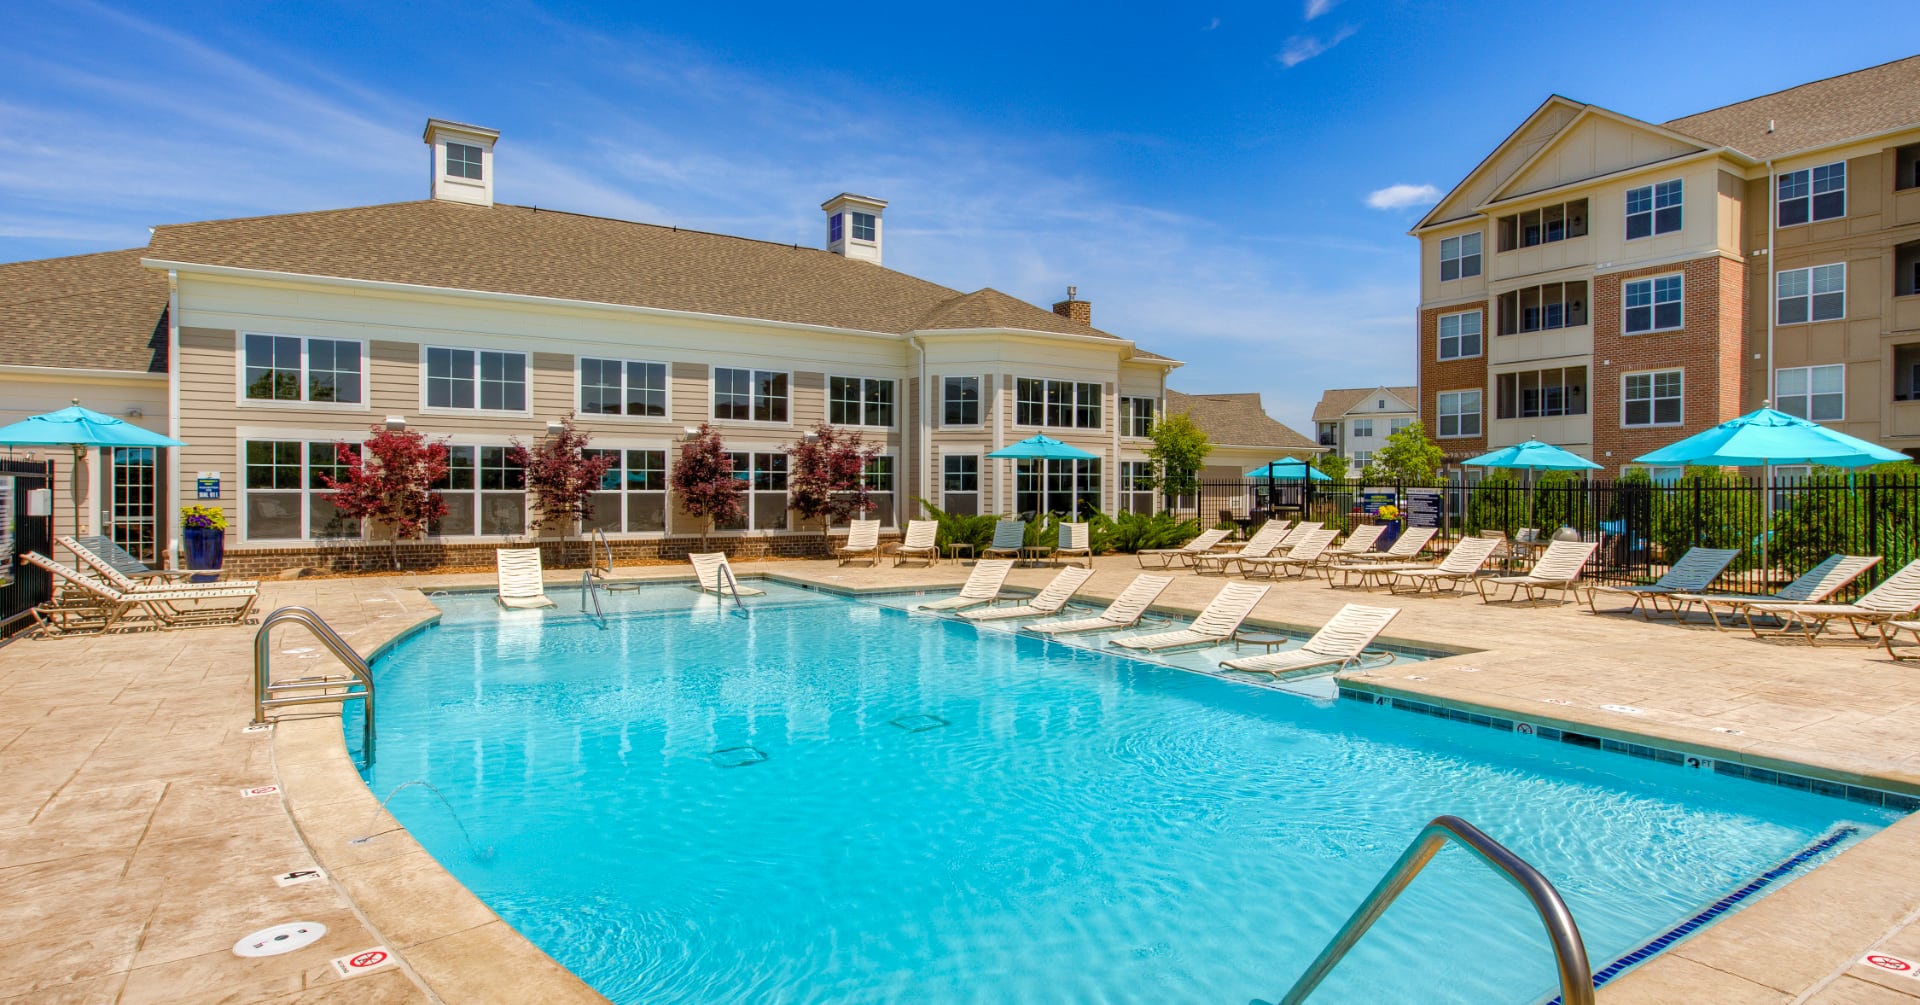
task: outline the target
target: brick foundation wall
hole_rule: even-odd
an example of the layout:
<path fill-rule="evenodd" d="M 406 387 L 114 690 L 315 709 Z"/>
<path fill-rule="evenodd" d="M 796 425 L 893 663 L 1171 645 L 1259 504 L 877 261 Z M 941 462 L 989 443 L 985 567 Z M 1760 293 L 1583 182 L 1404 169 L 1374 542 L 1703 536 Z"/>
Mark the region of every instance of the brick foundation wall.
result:
<path fill-rule="evenodd" d="M 223 575 L 231 579 L 270 579 L 289 569 L 310 568 L 325 572 L 390 572 L 395 555 L 384 541 L 360 544 L 269 548 L 228 548 L 225 553 Z M 697 535 L 641 540 L 610 540 L 616 565 L 646 560 L 683 561 L 691 551 L 723 551 L 738 561 L 769 557 L 790 558 L 829 558 L 827 546 L 818 533 L 775 536 L 712 537 L 704 550 Z M 396 555 L 403 571 L 426 572 L 449 568 L 494 566 L 498 547 L 539 546 L 545 569 L 584 569 L 590 564 L 588 540 L 576 538 L 567 540 L 543 540 L 530 544 L 462 543 L 447 544 L 416 542 L 400 544 Z M 834 536 L 835 545 L 844 540 L 844 535 Z M 883 533 L 881 542 L 886 545 L 890 537 Z"/>
<path fill-rule="evenodd" d="M 1742 358 L 1748 351 L 1744 327 L 1748 292 L 1743 263 L 1717 255 L 1691 261 L 1595 276 L 1592 289 L 1593 346 L 1590 395 L 1595 460 L 1614 472 L 1633 458 L 1739 415 L 1743 386 Z M 1683 369 L 1683 425 L 1626 428 L 1621 425 L 1624 374 L 1675 368 Z M 1682 272 L 1683 276 L 1683 327 L 1677 331 L 1624 335 L 1623 286 L 1628 280 Z"/>
<path fill-rule="evenodd" d="M 1419 325 L 1420 378 L 1418 411 L 1428 435 L 1451 457 L 1471 456 L 1486 452 L 1486 431 L 1493 404 L 1487 378 L 1487 344 L 1491 336 L 1491 320 L 1487 301 L 1421 310 Z M 1474 389 L 1482 391 L 1481 433 L 1475 437 L 1441 438 L 1437 411 L 1439 393 Z M 1439 360 L 1438 319 L 1444 315 L 1470 312 L 1478 309 L 1482 322 L 1482 351 L 1476 358 Z"/>

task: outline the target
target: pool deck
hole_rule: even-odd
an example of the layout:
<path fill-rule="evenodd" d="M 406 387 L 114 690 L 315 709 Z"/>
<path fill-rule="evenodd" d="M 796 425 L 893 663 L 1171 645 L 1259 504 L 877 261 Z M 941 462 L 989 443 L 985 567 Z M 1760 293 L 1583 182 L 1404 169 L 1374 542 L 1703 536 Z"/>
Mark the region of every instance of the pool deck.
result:
<path fill-rule="evenodd" d="M 353 769 L 334 713 L 290 711 L 270 732 L 250 733 L 252 627 L 6 643 L 0 652 L 0 1002 L 450 1003 L 603 1001 L 477 901 L 386 815 Z M 1920 794 L 1920 664 L 1894 664 L 1879 647 L 1776 641 L 1564 608 L 1484 606 L 1474 597 L 1396 598 L 1293 581 L 1279 584 L 1254 613 L 1260 623 L 1311 630 L 1349 601 L 1402 607 L 1390 638 L 1479 650 L 1465 655 L 1348 675 L 1350 686 L 1487 711 L 1600 736 L 1647 738 L 1662 746 Z M 1920 960 L 1920 814 L 1900 821 L 1600 990 L 1602 1003 L 1910 1003 L 1920 1001 L 1920 982 L 1859 963 L 1870 952 Z M 422 590 L 491 584 L 491 576 L 419 576 L 267 582 L 262 607 L 311 606 L 365 654 L 434 614 Z M 850 590 L 953 586 L 966 567 L 844 569 L 826 561 L 737 565 L 736 569 Z M 315 945 L 277 957 L 242 959 L 229 950 L 242 935 L 284 921 L 318 921 L 329 930 Z M 1131 556 L 1102 557 L 1083 597 L 1111 598 L 1141 570 Z M 1219 578 L 1179 574 L 1160 606 L 1190 614 L 1217 591 Z M 276 667 L 301 659 L 323 669 L 312 640 L 291 628 L 275 635 Z M 381 945 L 393 953 L 389 965 L 342 979 L 329 962 Z M 280 887 L 274 875 L 319 865 L 327 879 Z M 634 578 L 684 578 L 685 566 L 621 570 Z M 1037 589 L 1053 571 L 1021 568 L 1009 583 Z M 579 573 L 552 572 L 549 586 L 564 602 Z M 270 784 L 280 790 L 247 799 L 241 790 Z"/>

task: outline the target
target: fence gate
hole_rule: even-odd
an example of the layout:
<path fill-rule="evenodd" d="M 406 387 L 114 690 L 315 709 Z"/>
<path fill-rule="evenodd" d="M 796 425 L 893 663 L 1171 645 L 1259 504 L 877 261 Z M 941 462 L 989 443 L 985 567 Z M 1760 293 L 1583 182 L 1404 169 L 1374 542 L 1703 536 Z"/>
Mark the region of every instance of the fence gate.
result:
<path fill-rule="evenodd" d="M 50 574 L 19 559 L 19 554 L 28 549 L 51 555 L 51 522 L 45 517 L 26 517 L 28 493 L 51 487 L 52 462 L 29 462 L 0 459 L 0 638 L 32 625 L 31 608 L 52 598 L 53 589 Z"/>

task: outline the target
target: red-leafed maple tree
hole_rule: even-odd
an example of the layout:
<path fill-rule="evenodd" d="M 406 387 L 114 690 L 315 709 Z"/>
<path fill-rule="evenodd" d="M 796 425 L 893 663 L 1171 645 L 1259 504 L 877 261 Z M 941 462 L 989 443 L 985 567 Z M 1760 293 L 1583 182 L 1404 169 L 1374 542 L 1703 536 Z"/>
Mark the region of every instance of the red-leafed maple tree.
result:
<path fill-rule="evenodd" d="M 346 477 L 337 479 L 327 472 L 319 472 L 320 481 L 334 491 L 333 505 L 347 519 L 376 521 L 391 528 L 390 545 L 394 566 L 398 569 L 397 541 L 424 538 L 432 522 L 446 515 L 448 505 L 433 487 L 448 474 L 448 451 L 444 441 L 434 442 L 418 431 L 389 429 L 375 424 L 364 444 L 336 443 L 336 452 L 346 470 Z"/>
<path fill-rule="evenodd" d="M 731 458 L 717 430 L 703 422 L 694 438 L 682 444 L 678 461 L 671 471 L 671 485 L 681 507 L 691 515 L 706 521 L 701 536 L 703 549 L 716 522 L 736 520 L 744 514 L 746 485 L 735 477 Z"/>
<path fill-rule="evenodd" d="M 790 446 L 789 507 L 806 519 L 821 519 L 824 535 L 832 525 L 859 517 L 876 508 L 865 476 L 867 464 L 879 454 L 879 448 L 865 443 L 860 432 L 840 429 L 823 422 L 816 426 L 810 436 Z"/>
<path fill-rule="evenodd" d="M 574 426 L 574 414 L 570 411 L 561 419 L 560 428 L 528 449 L 516 439 L 510 439 L 509 461 L 523 467 L 531 507 L 538 515 L 538 523 L 558 527 L 564 537 L 592 515 L 592 494 L 602 490 L 603 478 L 615 462 L 613 454 L 603 453 L 588 457 L 583 450 L 591 441 L 591 435 L 580 431 Z"/>

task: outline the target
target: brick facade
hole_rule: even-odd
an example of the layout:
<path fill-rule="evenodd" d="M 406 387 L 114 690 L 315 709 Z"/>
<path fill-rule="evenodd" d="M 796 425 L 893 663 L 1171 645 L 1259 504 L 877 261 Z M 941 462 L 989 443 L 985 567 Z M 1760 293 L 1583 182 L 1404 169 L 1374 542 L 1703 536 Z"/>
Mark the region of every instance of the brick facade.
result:
<path fill-rule="evenodd" d="M 288 569 L 311 568 L 326 572 L 376 572 L 390 570 L 396 556 L 385 541 L 360 543 L 276 548 L 228 548 L 224 554 L 223 575 L 231 579 L 271 579 Z M 450 543 L 426 542 L 401 543 L 396 554 L 403 571 L 422 572 L 448 568 L 491 568 L 496 562 L 495 548 L 539 546 L 545 569 L 585 569 L 589 564 L 589 545 L 585 538 L 504 544 L 489 542 Z M 830 557 L 826 544 L 818 533 L 767 536 L 716 536 L 708 540 L 704 550 L 723 551 L 735 559 Z M 703 550 L 699 536 L 677 536 L 665 538 L 610 541 L 616 564 L 658 560 L 684 561 L 688 553 Z M 891 535 L 882 533 L 883 547 Z M 835 535 L 836 544 L 845 536 Z"/>
<path fill-rule="evenodd" d="M 1486 352 L 1491 330 L 1491 319 L 1487 300 L 1421 310 L 1419 330 L 1420 376 L 1418 411 L 1428 434 L 1446 453 L 1450 461 L 1485 453 L 1487 423 L 1492 411 Z M 1479 436 L 1441 438 L 1438 420 L 1438 395 L 1442 392 L 1475 389 L 1482 392 L 1482 411 Z M 1480 312 L 1482 323 L 1481 353 L 1471 359 L 1439 360 L 1439 318 L 1444 315 L 1476 311 Z"/>
<path fill-rule="evenodd" d="M 1745 325 L 1748 295 L 1743 262 L 1716 255 L 1689 261 L 1597 275 L 1592 285 L 1593 353 L 1589 397 L 1595 460 L 1613 472 L 1636 457 L 1741 414 L 1743 358 L 1748 352 Z M 1683 370 L 1682 425 L 1626 428 L 1622 424 L 1624 374 L 1676 368 Z M 1624 335 L 1623 286 L 1628 280 L 1683 273 L 1683 326 L 1680 330 Z"/>

